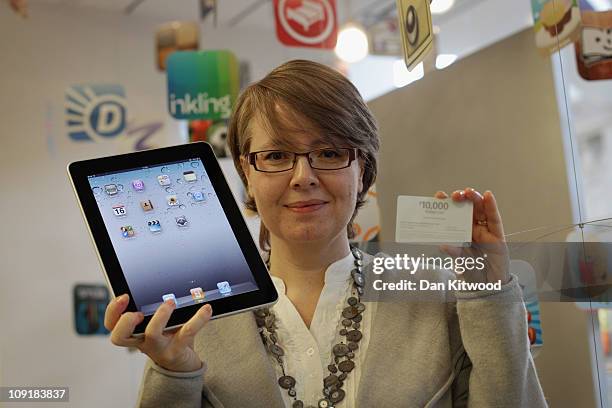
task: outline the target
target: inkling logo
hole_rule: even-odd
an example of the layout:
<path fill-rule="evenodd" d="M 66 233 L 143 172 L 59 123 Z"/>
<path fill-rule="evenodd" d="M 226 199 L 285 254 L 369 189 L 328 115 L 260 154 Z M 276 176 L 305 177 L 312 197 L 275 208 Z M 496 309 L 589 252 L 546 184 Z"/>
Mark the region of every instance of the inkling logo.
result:
<path fill-rule="evenodd" d="M 178 51 L 171 54 L 167 60 L 168 108 L 171 115 L 176 119 L 201 120 L 224 120 L 229 118 L 239 90 L 239 66 L 234 55 L 228 51 L 223 50 L 219 51 Z"/>
<path fill-rule="evenodd" d="M 208 117 L 212 115 L 219 115 L 223 119 L 228 119 L 231 114 L 232 107 L 230 95 L 226 95 L 218 98 L 210 97 L 207 92 L 197 94 L 195 97 L 188 93 L 184 94 L 183 98 L 177 98 L 174 93 L 170 94 L 170 111 L 173 117 L 196 115 L 201 115 L 204 117 Z"/>

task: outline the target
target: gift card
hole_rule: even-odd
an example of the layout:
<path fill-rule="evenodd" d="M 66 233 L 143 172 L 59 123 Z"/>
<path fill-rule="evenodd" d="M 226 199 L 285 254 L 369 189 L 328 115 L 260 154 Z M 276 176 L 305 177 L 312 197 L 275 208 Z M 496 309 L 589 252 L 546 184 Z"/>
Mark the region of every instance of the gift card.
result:
<path fill-rule="evenodd" d="M 398 196 L 397 203 L 396 234 L 396 243 L 432 243 L 453 245 L 471 243 L 472 239 L 473 203 L 468 200 L 460 202 L 455 202 L 451 199 L 438 199 L 429 197 L 407 196 Z"/>

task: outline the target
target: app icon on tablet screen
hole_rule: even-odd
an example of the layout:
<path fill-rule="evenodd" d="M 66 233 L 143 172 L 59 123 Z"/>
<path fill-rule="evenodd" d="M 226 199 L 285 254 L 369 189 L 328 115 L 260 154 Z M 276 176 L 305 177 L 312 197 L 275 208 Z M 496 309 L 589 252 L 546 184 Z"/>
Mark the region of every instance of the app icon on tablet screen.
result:
<path fill-rule="evenodd" d="M 182 227 L 187 227 L 188 225 L 188 221 L 186 217 L 184 216 L 178 216 L 180 217 L 176 217 L 175 219 L 177 226 Z"/>
<path fill-rule="evenodd" d="M 150 232 L 155 233 L 161 232 L 161 225 L 159 220 L 150 220 L 149 222 L 148 220 L 148 225 Z"/>
<path fill-rule="evenodd" d="M 127 213 L 125 206 L 123 204 L 120 204 L 113 206 L 112 209 L 115 216 L 125 216 Z"/>
<path fill-rule="evenodd" d="M 140 201 L 141 208 L 146 212 L 151 211 L 155 208 L 154 207 L 152 203 L 151 200 Z"/>
<path fill-rule="evenodd" d="M 171 181 L 169 176 L 165 174 L 161 175 L 160 174 L 157 178 L 160 185 L 163 186 L 167 186 L 171 184 Z"/>
<path fill-rule="evenodd" d="M 203 193 L 204 192 L 193 192 L 192 195 L 193 200 L 197 202 L 200 202 L 205 201 L 205 197 Z"/>
<path fill-rule="evenodd" d="M 123 237 L 125 238 L 129 238 L 134 236 L 135 235 L 135 231 L 134 231 L 132 226 L 130 225 L 126 225 L 128 226 L 122 226 L 120 229 Z"/>
<path fill-rule="evenodd" d="M 200 303 L 198 302 L 203 302 L 205 295 L 203 290 L 201 290 L 203 289 L 199 287 L 197 288 L 192 288 L 190 291 L 192 298 L 195 302 Z"/>
<path fill-rule="evenodd" d="M 197 177 L 194 171 L 186 171 L 183 173 L 184 179 L 188 182 L 193 182 L 197 181 Z"/>
<path fill-rule="evenodd" d="M 140 191 L 144 190 L 144 183 L 142 180 L 138 179 L 132 181 L 132 186 L 135 191 Z"/>
<path fill-rule="evenodd" d="M 118 193 L 118 189 L 116 184 L 109 184 L 104 186 L 104 189 L 107 194 L 111 196 L 115 195 Z"/>
<path fill-rule="evenodd" d="M 179 204 L 177 195 L 167 195 L 166 198 L 168 206 L 176 206 Z"/>
<path fill-rule="evenodd" d="M 227 281 L 223 281 L 218 283 L 217 284 L 218 289 L 221 294 L 226 294 L 231 292 L 231 288 L 228 282 Z"/>
<path fill-rule="evenodd" d="M 168 300 L 172 300 L 176 306 L 176 304 L 177 304 L 175 295 L 171 293 L 170 294 L 166 294 L 162 296 L 163 302 L 166 302 Z"/>

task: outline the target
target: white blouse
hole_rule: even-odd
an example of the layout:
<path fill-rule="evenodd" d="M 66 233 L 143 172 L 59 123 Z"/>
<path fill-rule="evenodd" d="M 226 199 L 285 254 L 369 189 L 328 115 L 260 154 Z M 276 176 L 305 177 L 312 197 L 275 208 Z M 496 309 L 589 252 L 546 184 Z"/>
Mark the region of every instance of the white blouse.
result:
<path fill-rule="evenodd" d="M 352 290 L 352 282 L 351 271 L 354 267 L 354 256 L 350 253 L 345 257 L 331 264 L 325 272 L 324 286 L 318 301 L 309 329 L 286 294 L 284 280 L 272 275 L 273 282 L 279 294 L 278 302 L 272 308 L 276 316 L 278 343 L 284 350 L 283 362 L 285 366 L 285 373 L 295 378 L 296 398 L 303 401 L 305 407 L 311 405 L 318 406 L 318 402 L 323 396 L 323 379 L 330 374 L 327 367 L 333 360 L 331 352 L 333 345 L 345 339 L 338 333 L 341 328 L 342 311 L 346 306 Z M 371 322 L 376 306 L 376 302 L 363 302 L 366 306 L 360 325 L 363 336 L 355 353 L 355 368 L 349 372 L 342 388 L 346 393 L 344 399 L 333 406 L 350 408 L 354 407 L 362 367 L 369 342 Z M 289 396 L 286 389 L 280 389 L 287 408 L 292 406 L 294 398 Z M 279 364 L 270 352 L 271 364 L 276 368 L 277 379 L 283 374 Z M 371 262 L 373 256 L 362 252 L 364 256 L 364 266 Z"/>

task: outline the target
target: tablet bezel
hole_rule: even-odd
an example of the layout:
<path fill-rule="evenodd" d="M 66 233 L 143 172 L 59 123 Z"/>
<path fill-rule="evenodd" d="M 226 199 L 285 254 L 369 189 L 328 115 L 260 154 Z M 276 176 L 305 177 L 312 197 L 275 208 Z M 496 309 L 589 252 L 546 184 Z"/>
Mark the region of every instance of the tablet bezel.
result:
<path fill-rule="evenodd" d="M 235 295 L 210 301 L 213 311 L 213 319 L 257 308 L 271 305 L 279 299 L 270 275 L 247 226 L 246 222 L 210 144 L 202 141 L 187 144 L 87 160 L 74 162 L 68 165 L 68 172 L 76 195 L 109 286 L 114 296 L 126 293 L 130 294 L 130 300 L 127 311 L 137 311 L 134 301 L 121 266 L 88 181 L 88 177 L 115 172 L 128 171 L 148 166 L 156 166 L 179 161 L 200 158 L 216 193 L 228 221 L 255 280 L 259 290 Z M 165 330 L 179 326 L 187 322 L 203 304 L 196 304 L 174 309 Z M 134 329 L 134 334 L 142 334 L 153 315 L 149 315 Z"/>

